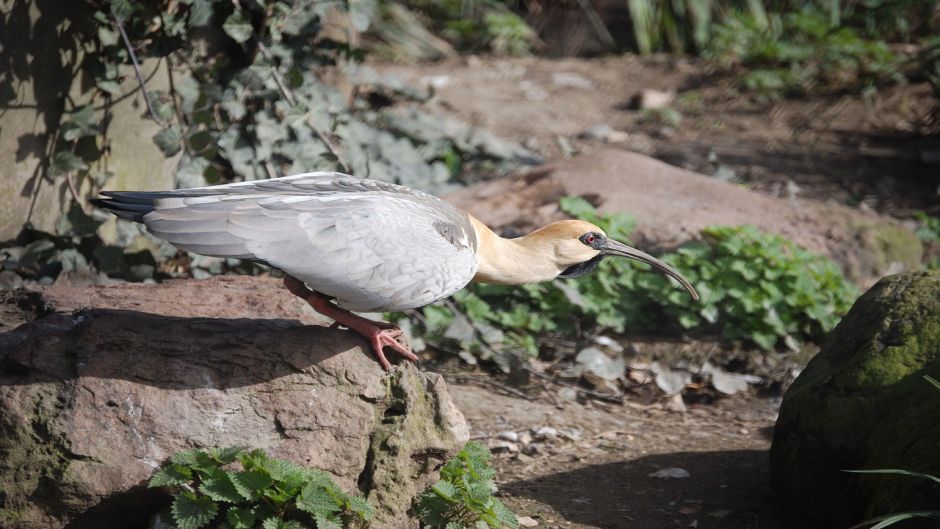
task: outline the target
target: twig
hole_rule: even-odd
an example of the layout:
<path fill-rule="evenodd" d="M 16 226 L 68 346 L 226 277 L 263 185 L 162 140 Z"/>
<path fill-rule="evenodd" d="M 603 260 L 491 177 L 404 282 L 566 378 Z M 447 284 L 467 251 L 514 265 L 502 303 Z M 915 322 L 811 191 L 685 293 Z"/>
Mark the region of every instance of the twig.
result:
<path fill-rule="evenodd" d="M 145 83 L 136 54 L 133 49 L 132 45 L 120 19 L 118 15 L 112 10 L 111 14 L 116 26 L 120 33 L 131 58 L 137 79 L 149 112 L 154 121 L 162 127 L 166 126 L 166 123 L 159 119 L 154 109 L 147 91 L 145 87 Z"/>
<path fill-rule="evenodd" d="M 258 47 L 261 52 L 268 61 L 271 62 L 271 70 L 272 76 L 279 90 L 292 108 L 296 105 L 295 98 L 293 94 L 286 86 L 277 70 L 272 57 L 268 49 L 263 43 L 259 42 Z M 350 171 L 349 166 L 341 155 L 339 150 L 327 133 L 323 131 L 308 119 L 307 123 L 336 159 L 342 170 L 348 174 Z"/>

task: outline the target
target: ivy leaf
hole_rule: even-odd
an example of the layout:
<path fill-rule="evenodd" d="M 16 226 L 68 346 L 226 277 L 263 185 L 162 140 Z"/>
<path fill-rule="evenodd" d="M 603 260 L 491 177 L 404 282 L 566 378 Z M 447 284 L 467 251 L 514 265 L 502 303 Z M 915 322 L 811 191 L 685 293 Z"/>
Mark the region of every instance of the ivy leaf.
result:
<path fill-rule="evenodd" d="M 171 508 L 174 520 L 180 529 L 198 529 L 206 525 L 214 519 L 218 512 L 218 505 L 206 496 L 198 496 L 194 493 L 188 491 L 178 494 L 174 500 Z"/>
<path fill-rule="evenodd" d="M 253 31 L 250 21 L 246 16 L 243 11 L 237 10 L 228 17 L 223 24 L 223 30 L 234 40 L 239 43 L 243 43 L 251 38 Z"/>
<path fill-rule="evenodd" d="M 174 155 L 181 150 L 182 133 L 178 126 L 174 125 L 163 129 L 154 136 L 153 140 L 167 158 Z"/>
<path fill-rule="evenodd" d="M 189 19 L 189 25 L 193 27 L 199 27 L 207 25 L 212 17 L 213 11 L 212 0 L 194 0 L 190 8 Z"/>
<path fill-rule="evenodd" d="M 239 472 L 230 472 L 229 477 L 239 494 L 248 499 L 257 499 L 263 494 L 264 490 L 272 484 L 270 477 L 265 473 L 258 471 L 243 471 Z"/>
<path fill-rule="evenodd" d="M 203 479 L 199 489 L 201 492 L 214 500 L 224 502 L 235 503 L 243 500 L 243 498 L 232 482 L 227 473 L 217 468 L 213 473 Z"/>
<path fill-rule="evenodd" d="M 99 124 L 94 121 L 94 110 L 93 105 L 88 104 L 70 115 L 68 120 L 62 125 L 62 137 L 67 141 L 73 141 L 82 137 L 89 136 L 93 136 L 99 134 L 101 130 Z"/>
<path fill-rule="evenodd" d="M 124 20 L 128 19 L 132 15 L 140 8 L 134 0 L 112 0 L 111 4 L 111 8 L 113 12 L 119 19 Z"/>
<path fill-rule="evenodd" d="M 172 464 L 160 469 L 153 474 L 148 482 L 148 488 L 167 486 L 176 486 L 188 483 L 192 480 L 192 470 L 183 465 L 176 464 Z"/>
<path fill-rule="evenodd" d="M 120 83 L 114 80 L 101 79 L 96 81 L 96 86 L 103 91 L 114 96 L 122 96 L 122 91 L 120 87 Z"/>
<path fill-rule="evenodd" d="M 88 169 L 88 165 L 83 159 L 71 152 L 67 151 L 58 151 L 53 156 L 49 171 L 49 176 L 54 177 L 63 176 L 75 171 L 82 171 Z"/>

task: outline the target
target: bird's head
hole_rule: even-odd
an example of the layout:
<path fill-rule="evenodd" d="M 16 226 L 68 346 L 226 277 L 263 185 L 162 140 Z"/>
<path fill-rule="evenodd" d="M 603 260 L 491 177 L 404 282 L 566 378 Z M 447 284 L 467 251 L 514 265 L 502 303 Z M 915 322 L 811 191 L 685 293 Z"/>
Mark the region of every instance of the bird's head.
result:
<path fill-rule="evenodd" d="M 692 285 L 674 269 L 660 260 L 646 253 L 609 238 L 603 230 L 591 223 L 579 220 L 565 220 L 552 223 L 528 236 L 553 247 L 556 262 L 562 270 L 558 277 L 565 278 L 573 278 L 582 276 L 591 272 L 599 265 L 602 259 L 608 256 L 618 256 L 639 261 L 648 264 L 673 278 L 689 291 L 693 299 L 698 299 L 698 294 Z"/>

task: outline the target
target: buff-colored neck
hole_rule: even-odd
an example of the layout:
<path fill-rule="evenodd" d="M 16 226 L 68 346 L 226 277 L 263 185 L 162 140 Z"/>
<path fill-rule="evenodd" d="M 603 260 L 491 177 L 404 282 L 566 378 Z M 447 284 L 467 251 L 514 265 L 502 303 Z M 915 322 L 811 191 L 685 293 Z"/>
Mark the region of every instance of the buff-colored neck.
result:
<path fill-rule="evenodd" d="M 505 239 L 499 236 L 477 219 L 469 216 L 476 233 L 478 242 L 477 257 L 479 268 L 472 282 L 511 285 L 548 281 L 557 277 L 565 268 L 557 263 L 554 247 L 545 237 L 539 236 L 537 232 L 515 239 Z"/>

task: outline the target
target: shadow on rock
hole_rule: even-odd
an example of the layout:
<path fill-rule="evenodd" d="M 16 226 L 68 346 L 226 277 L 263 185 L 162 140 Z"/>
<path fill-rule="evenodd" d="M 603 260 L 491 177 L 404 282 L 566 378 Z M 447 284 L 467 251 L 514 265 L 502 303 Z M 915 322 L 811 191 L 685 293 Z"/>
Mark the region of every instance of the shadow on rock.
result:
<path fill-rule="evenodd" d="M 812 527 L 801 520 L 789 520 L 771 494 L 767 452 L 755 450 L 713 452 L 688 452 L 652 455 L 632 460 L 588 466 L 571 471 L 505 484 L 501 491 L 519 497 L 530 498 L 548 505 L 570 522 L 604 528 L 656 529 L 670 527 L 777 529 L 798 527 L 808 529 Z M 689 477 L 680 479 L 650 477 L 654 472 L 678 467 L 689 472 Z"/>
<path fill-rule="evenodd" d="M 123 380 L 168 389 L 226 389 L 252 385 L 302 371 L 342 352 L 365 345 L 364 341 L 353 333 L 316 326 L 305 326 L 289 320 L 186 318 L 163 316 L 124 310 L 95 309 L 71 315 L 53 314 L 0 336 L 0 380 L 5 385 L 76 379 L 82 377 Z M 375 363 L 368 352 L 363 352 L 363 363 Z"/>

